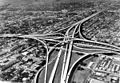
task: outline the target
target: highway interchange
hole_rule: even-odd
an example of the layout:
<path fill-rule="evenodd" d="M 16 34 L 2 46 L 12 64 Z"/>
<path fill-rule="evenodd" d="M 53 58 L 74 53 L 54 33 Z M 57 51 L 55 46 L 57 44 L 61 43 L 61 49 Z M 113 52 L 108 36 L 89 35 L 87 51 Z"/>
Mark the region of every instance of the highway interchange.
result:
<path fill-rule="evenodd" d="M 0 38 L 17 38 L 29 39 L 33 39 L 38 41 L 42 43 L 45 47 L 47 52 L 46 55 L 47 56 L 46 61 L 46 65 L 41 68 L 37 73 L 34 80 L 35 83 L 68 83 L 68 81 L 70 73 L 69 73 L 73 67 L 76 62 L 76 61 L 81 59 L 81 56 L 83 57 L 90 53 L 105 53 L 105 52 L 109 53 L 114 52 L 119 54 L 120 52 L 120 48 L 116 46 L 105 43 L 103 43 L 86 39 L 83 35 L 81 29 L 82 31 L 82 24 L 92 18 L 96 16 L 106 10 L 102 10 L 102 11 L 95 13 L 92 15 L 88 17 L 83 19 L 80 21 L 75 23 L 69 27 L 59 30 L 53 33 L 45 34 L 32 34 L 28 35 L 14 34 L 6 34 L 0 35 Z M 80 55 L 75 54 L 77 53 L 80 54 Z M 64 31 L 65 33 L 62 32 Z M 58 51 L 55 50 L 57 49 Z M 53 41 L 53 45 L 52 43 Z"/>

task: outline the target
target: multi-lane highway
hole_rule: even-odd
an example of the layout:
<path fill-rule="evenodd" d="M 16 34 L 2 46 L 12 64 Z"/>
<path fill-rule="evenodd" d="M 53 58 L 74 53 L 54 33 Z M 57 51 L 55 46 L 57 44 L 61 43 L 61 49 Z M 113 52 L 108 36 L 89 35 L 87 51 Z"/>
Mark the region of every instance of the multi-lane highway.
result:
<path fill-rule="evenodd" d="M 119 54 L 120 52 L 120 48 L 116 46 L 108 44 L 95 41 L 92 41 L 88 40 L 82 36 L 82 30 L 81 28 L 83 23 L 94 17 L 104 11 L 100 11 L 88 17 L 83 19 L 80 21 L 75 23 L 69 27 L 65 28 L 60 30 L 55 33 L 45 34 L 32 34 L 28 35 L 14 34 L 6 34 L 0 35 L 0 38 L 11 38 L 16 37 L 14 38 L 32 39 L 36 40 L 42 43 L 45 47 L 47 51 L 46 56 L 47 56 L 46 61 L 46 65 L 41 68 L 40 69 L 37 73 L 34 80 L 35 83 L 67 83 L 69 78 L 69 73 L 72 69 L 70 68 L 74 68 L 73 66 L 77 60 L 80 60 L 80 58 L 86 56 L 86 54 L 93 53 L 102 53 L 107 52 L 109 53 L 114 52 Z M 80 38 L 77 38 L 75 37 L 76 33 L 80 33 L 78 34 Z M 54 42 L 54 44 L 50 45 L 51 42 Z M 66 32 L 64 35 L 62 32 L 62 31 Z M 58 32 L 60 33 L 56 33 Z"/>

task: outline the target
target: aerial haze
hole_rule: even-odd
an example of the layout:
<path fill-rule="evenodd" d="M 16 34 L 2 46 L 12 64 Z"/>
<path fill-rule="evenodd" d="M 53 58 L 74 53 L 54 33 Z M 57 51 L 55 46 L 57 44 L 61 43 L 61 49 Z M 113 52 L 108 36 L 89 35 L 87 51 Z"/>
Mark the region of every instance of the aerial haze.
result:
<path fill-rule="evenodd" d="M 90 1 L 120 1 L 118 0 L 0 0 L 0 5 L 9 4 L 9 3 L 12 4 L 10 3 L 15 4 L 19 5 L 17 4 L 28 3 L 38 2 L 41 3 L 47 3 L 60 2 L 79 2 L 83 1 L 81 2 Z"/>

